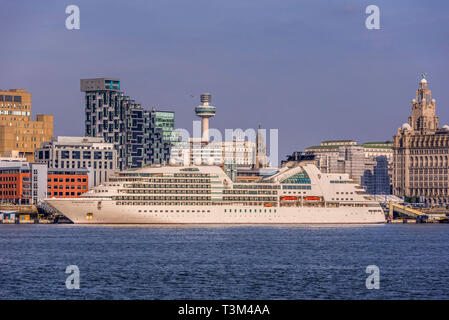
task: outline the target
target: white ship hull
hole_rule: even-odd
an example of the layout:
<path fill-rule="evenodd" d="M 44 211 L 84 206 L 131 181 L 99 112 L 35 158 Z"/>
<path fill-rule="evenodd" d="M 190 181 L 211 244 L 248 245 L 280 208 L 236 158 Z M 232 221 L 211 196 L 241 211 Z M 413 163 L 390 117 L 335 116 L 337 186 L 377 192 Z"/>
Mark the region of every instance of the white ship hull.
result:
<path fill-rule="evenodd" d="M 324 207 L 265 207 L 229 205 L 203 206 L 140 206 L 136 205 L 128 206 L 118 205 L 112 200 L 78 198 L 80 199 L 49 199 L 45 201 L 59 211 L 76 224 L 376 224 L 385 222 L 385 216 L 380 206 L 362 207 L 348 207 L 350 206 L 328 208 Z"/>

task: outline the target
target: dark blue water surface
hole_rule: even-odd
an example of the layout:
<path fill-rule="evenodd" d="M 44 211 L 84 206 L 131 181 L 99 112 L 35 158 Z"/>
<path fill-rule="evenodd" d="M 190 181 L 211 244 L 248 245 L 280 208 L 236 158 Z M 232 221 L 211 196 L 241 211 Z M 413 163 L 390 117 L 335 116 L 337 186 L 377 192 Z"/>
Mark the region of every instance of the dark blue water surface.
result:
<path fill-rule="evenodd" d="M 0 299 L 376 299 L 449 299 L 449 225 L 414 225 L 340 226 L 216 226 L 212 227 L 192 226 L 91 226 L 69 225 L 0 225 Z M 68 276 L 65 272 L 67 265 L 78 265 L 80 272 L 80 290 L 68 290 L 64 284 Z M 364 284 L 368 276 L 365 272 L 368 265 L 377 265 L 380 269 L 380 289 L 368 290 Z"/>

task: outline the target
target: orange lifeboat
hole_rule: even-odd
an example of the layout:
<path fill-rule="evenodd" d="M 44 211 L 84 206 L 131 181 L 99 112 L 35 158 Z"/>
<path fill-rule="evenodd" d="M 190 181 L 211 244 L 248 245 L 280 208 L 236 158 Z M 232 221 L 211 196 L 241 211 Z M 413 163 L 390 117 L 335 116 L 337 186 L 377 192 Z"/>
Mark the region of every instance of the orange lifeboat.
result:
<path fill-rule="evenodd" d="M 305 200 L 308 201 L 320 201 L 321 199 L 321 198 L 313 196 L 312 196 L 305 197 Z"/>
<path fill-rule="evenodd" d="M 265 206 L 263 207 L 272 207 L 273 205 L 269 203 L 267 203 L 263 205 Z"/>
<path fill-rule="evenodd" d="M 293 200 L 297 201 L 298 199 L 297 197 L 291 196 L 284 196 L 280 198 L 281 201 L 286 200 Z"/>

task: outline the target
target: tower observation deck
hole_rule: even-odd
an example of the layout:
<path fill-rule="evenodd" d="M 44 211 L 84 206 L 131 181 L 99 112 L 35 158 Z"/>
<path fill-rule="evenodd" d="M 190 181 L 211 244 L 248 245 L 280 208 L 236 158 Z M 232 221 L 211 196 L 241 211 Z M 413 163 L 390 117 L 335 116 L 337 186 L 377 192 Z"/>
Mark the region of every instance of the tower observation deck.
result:
<path fill-rule="evenodd" d="M 203 93 L 205 94 L 201 94 L 200 98 L 202 104 L 197 106 L 195 109 L 195 112 L 198 117 L 202 118 L 202 139 L 207 140 L 209 139 L 208 131 L 209 129 L 209 118 L 215 116 L 216 111 L 215 107 L 210 105 L 211 99 L 211 94 L 209 93 Z"/>

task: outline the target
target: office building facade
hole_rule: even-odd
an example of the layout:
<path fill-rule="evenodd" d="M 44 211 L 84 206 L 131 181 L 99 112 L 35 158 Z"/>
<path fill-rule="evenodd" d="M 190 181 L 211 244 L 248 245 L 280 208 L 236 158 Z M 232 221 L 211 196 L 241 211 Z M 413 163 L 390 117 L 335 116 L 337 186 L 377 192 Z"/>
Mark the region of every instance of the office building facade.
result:
<path fill-rule="evenodd" d="M 31 121 L 31 94 L 23 89 L 11 89 L 7 91 L 0 90 L 0 157 L 13 151 L 17 151 L 21 157 L 25 158 L 31 162 L 34 160 L 34 150 L 40 147 L 42 143 L 50 141 L 53 134 L 53 115 L 37 115 L 35 121 Z"/>
<path fill-rule="evenodd" d="M 40 164 L 24 162 L 3 161 L 5 162 L 0 162 L 0 202 L 16 205 L 34 205 L 38 204 L 39 200 L 45 198 L 47 193 L 47 166 L 44 164 Z"/>
<path fill-rule="evenodd" d="M 92 178 L 92 185 L 96 186 L 107 181 L 110 173 L 117 169 L 117 150 L 114 149 L 114 144 L 104 142 L 103 138 L 99 137 L 69 137 L 59 136 L 52 138 L 51 142 L 43 144 L 42 148 L 36 150 L 35 158 L 37 163 L 45 163 L 51 169 L 70 169 L 68 170 L 87 168 L 91 168 L 93 173 Z"/>
<path fill-rule="evenodd" d="M 92 168 L 70 169 L 58 169 L 54 168 L 52 169 L 48 169 L 47 180 L 47 197 L 50 198 L 54 197 L 57 198 L 75 198 L 79 197 L 93 187 L 93 172 Z"/>
<path fill-rule="evenodd" d="M 350 178 L 364 187 L 367 193 L 374 194 L 391 194 L 391 182 L 393 155 L 392 144 L 390 141 L 382 142 L 369 142 L 359 145 L 355 140 L 329 140 L 323 142 L 318 146 L 313 146 L 306 148 L 304 156 L 314 156 L 317 167 L 324 173 L 344 173 L 349 174 Z"/>
<path fill-rule="evenodd" d="M 98 78 L 96 79 L 81 79 L 81 91 L 85 93 L 85 135 L 91 137 L 103 137 L 105 142 L 112 143 L 117 151 L 117 166 L 120 170 L 158 163 L 167 163 L 170 152 L 171 143 L 165 139 L 170 136 L 170 126 L 163 116 L 167 114 L 172 115 L 171 129 L 174 124 L 174 113 L 170 112 L 150 111 L 143 109 L 141 105 L 120 91 L 120 79 Z"/>

